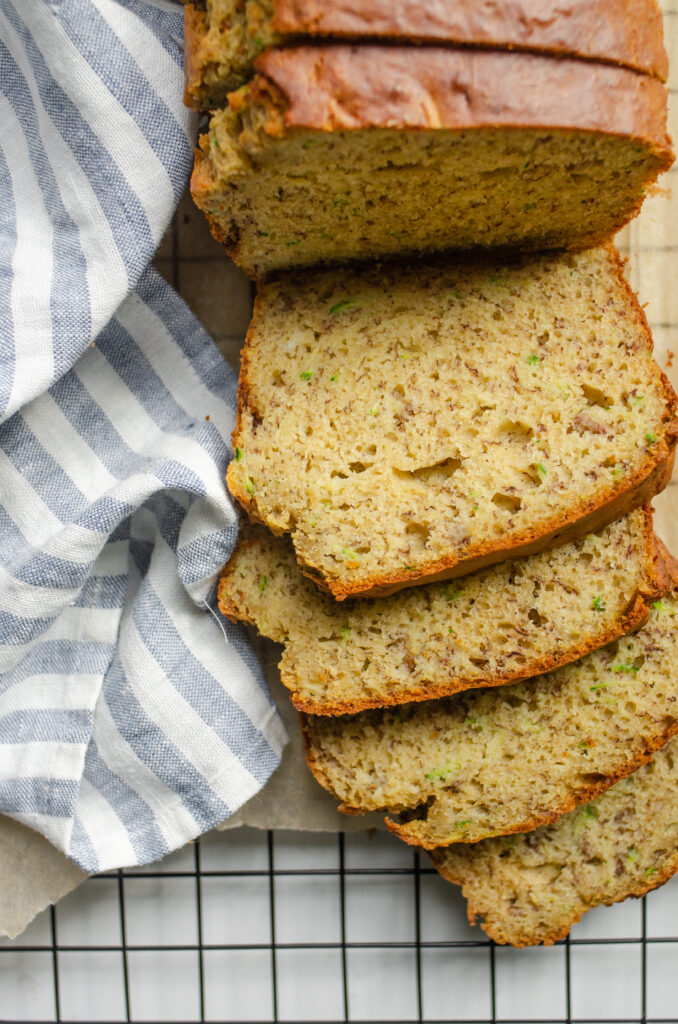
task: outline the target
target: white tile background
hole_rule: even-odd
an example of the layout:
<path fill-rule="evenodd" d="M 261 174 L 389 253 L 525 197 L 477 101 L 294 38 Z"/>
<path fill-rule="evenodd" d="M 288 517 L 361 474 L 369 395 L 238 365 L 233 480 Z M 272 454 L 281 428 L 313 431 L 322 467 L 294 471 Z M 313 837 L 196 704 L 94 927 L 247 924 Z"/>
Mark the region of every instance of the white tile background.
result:
<path fill-rule="evenodd" d="M 153 867 L 90 880 L 36 920 L 17 941 L 0 940 L 0 1021 L 126 1021 L 125 968 L 131 1021 L 439 1021 L 450 1022 L 613 1021 L 632 1024 L 678 1021 L 678 879 L 641 900 L 592 911 L 574 928 L 568 943 L 522 951 L 492 946 L 479 929 L 469 927 L 460 893 L 433 872 L 424 856 L 417 865 L 415 853 L 384 832 L 345 835 L 280 832 L 272 834 L 248 828 L 211 835 Z M 55 1000 L 54 966 L 58 974 L 59 1016 Z M 125 952 L 122 948 L 121 899 L 124 913 Z"/>

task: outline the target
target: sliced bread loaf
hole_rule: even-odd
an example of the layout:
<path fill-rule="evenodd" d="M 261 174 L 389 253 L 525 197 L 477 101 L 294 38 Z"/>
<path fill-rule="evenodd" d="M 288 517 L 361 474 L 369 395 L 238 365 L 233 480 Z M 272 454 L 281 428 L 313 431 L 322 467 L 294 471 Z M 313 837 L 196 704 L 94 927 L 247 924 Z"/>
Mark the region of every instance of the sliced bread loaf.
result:
<path fill-rule="evenodd" d="M 549 674 L 498 689 L 464 693 L 450 698 L 338 718 L 303 715 L 308 762 L 318 781 L 342 802 L 342 810 L 352 813 L 383 809 L 399 818 L 387 818 L 388 828 L 407 842 L 430 848 L 529 830 L 553 820 L 599 794 L 643 764 L 678 731 L 678 600 L 675 592 L 654 605 L 648 623 L 637 632 Z"/>
<path fill-rule="evenodd" d="M 665 883 L 678 869 L 678 815 L 675 803 L 678 786 L 678 740 L 674 739 L 647 764 L 588 804 L 560 818 L 556 823 L 522 835 L 487 839 L 471 847 L 457 845 L 431 852 L 434 864 L 444 878 L 462 887 L 472 925 L 479 916 L 484 930 L 496 942 L 521 947 L 543 943 L 547 946 L 565 937 L 574 923 L 595 906 L 612 904 L 632 896 L 639 897 Z"/>
<path fill-rule="evenodd" d="M 351 595 L 387 593 L 427 578 L 458 576 L 509 557 L 529 554 L 595 530 L 646 501 L 669 480 L 676 440 L 675 395 L 652 358 L 650 336 L 640 305 L 622 278 L 619 256 L 606 247 L 577 254 L 459 264 L 440 262 L 301 273 L 261 284 L 242 360 L 234 460 L 228 468 L 228 487 L 250 513 L 275 532 L 290 532 L 301 567 L 341 600 Z"/>
<path fill-rule="evenodd" d="M 267 50 L 257 61 L 258 72 L 250 84 L 230 97 L 231 109 L 214 113 L 208 134 L 202 136 L 191 185 L 196 204 L 207 213 L 213 232 L 247 273 L 258 276 L 278 268 L 444 249 L 585 247 L 605 241 L 639 211 L 645 191 L 674 160 L 666 133 L 666 89 L 659 80 L 613 65 L 505 51 L 456 50 L 436 47 L 335 46 Z"/>
<path fill-rule="evenodd" d="M 254 60 L 264 47 L 297 41 L 306 37 L 368 39 L 455 43 L 524 49 L 589 58 L 616 63 L 665 79 L 668 65 L 662 42 L 662 16 L 655 0 L 563 0 L 555 5 L 552 0 L 482 0 L 434 0 L 423 5 L 420 0 L 209 0 L 185 5 L 186 103 L 204 110 L 225 105 L 228 91 L 242 84 L 252 74 Z"/>
<path fill-rule="evenodd" d="M 226 617 L 254 624 L 262 634 L 286 645 L 279 670 L 296 708 L 310 713 L 336 715 L 452 694 L 471 688 L 504 684 L 540 673 L 574 660 L 635 629 L 647 620 L 650 605 L 664 590 L 655 555 L 651 509 L 645 508 L 583 539 L 537 555 L 487 568 L 452 584 L 434 583 L 387 598 L 338 603 L 299 573 L 290 542 L 257 525 L 243 524 L 236 551 L 224 570 L 219 587 L 219 607 Z"/>

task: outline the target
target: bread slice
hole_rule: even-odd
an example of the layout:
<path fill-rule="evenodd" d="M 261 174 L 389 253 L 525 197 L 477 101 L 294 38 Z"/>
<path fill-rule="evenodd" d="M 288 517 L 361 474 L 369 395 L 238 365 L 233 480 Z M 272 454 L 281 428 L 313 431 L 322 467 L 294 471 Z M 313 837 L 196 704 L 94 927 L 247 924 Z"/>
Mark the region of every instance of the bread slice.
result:
<path fill-rule="evenodd" d="M 445 249 L 587 247 L 607 240 L 639 211 L 646 190 L 674 160 L 666 132 L 666 88 L 659 80 L 611 65 L 504 51 L 457 50 L 437 47 L 333 46 L 266 50 L 257 61 L 258 72 L 250 84 L 230 97 L 231 109 L 215 112 L 208 133 L 201 138 L 191 185 L 196 204 L 207 213 L 213 234 L 226 245 L 233 259 L 253 277 L 287 267 Z"/>
<path fill-rule="evenodd" d="M 433 863 L 444 878 L 462 887 L 472 925 L 480 917 L 482 927 L 495 942 L 521 947 L 553 943 L 565 937 L 582 915 L 595 906 L 612 904 L 632 896 L 639 897 L 665 883 L 678 869 L 678 815 L 675 804 L 678 787 L 678 740 L 674 739 L 647 764 L 588 804 L 562 817 L 554 824 L 526 834 L 487 839 L 471 847 L 454 846 L 432 851 Z"/>
<path fill-rule="evenodd" d="M 655 0 L 568 0 L 555 5 L 549 0 L 512 0 L 512 4 L 480 3 L 476 0 L 445 0 L 423 4 L 418 0 L 210 0 L 185 5 L 186 103 L 199 109 L 213 109 L 226 103 L 227 93 L 252 76 L 254 60 L 263 48 L 308 38 L 377 39 L 410 42 L 439 42 L 513 48 L 576 56 L 621 64 L 665 80 L 668 68 L 662 41 L 662 16 Z"/>
<path fill-rule="evenodd" d="M 219 587 L 219 608 L 230 619 L 254 624 L 262 634 L 285 645 L 279 670 L 297 709 L 320 715 L 336 715 L 453 694 L 468 689 L 506 684 L 566 664 L 644 624 L 651 605 L 665 590 L 656 562 L 651 509 L 645 508 L 583 539 L 540 554 L 485 569 L 454 584 L 437 583 L 403 591 L 394 597 L 339 604 L 299 573 L 289 539 L 276 537 L 263 527 L 244 523 L 234 554 L 224 570 Z"/>
<path fill-rule="evenodd" d="M 463 693 L 449 698 L 337 718 L 302 715 L 309 766 L 320 783 L 342 802 L 341 809 L 352 814 L 381 809 L 399 817 L 386 819 L 387 827 L 405 841 L 428 849 L 460 842 L 473 843 L 491 836 L 527 831 L 548 823 L 593 798 L 640 767 L 678 731 L 678 596 L 675 591 L 654 605 L 648 623 L 637 632 L 549 674 L 497 689 Z"/>
<path fill-rule="evenodd" d="M 601 528 L 664 488 L 670 474 L 676 440 L 675 395 L 651 357 L 651 340 L 641 308 L 623 279 L 618 255 L 611 247 L 581 253 L 459 265 L 446 261 L 301 273 L 260 285 L 242 361 L 234 460 L 228 468 L 227 486 L 249 513 L 277 533 L 290 532 L 301 567 L 341 600 L 351 595 L 387 593 L 429 578 L 458 576 L 509 557 L 528 554 Z"/>

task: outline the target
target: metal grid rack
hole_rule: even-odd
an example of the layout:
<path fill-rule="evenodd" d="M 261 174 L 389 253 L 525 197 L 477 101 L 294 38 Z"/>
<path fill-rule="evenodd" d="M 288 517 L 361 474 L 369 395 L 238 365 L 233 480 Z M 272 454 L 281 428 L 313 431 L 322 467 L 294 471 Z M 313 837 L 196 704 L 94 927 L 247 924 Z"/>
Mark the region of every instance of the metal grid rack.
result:
<path fill-rule="evenodd" d="M 519 951 L 496 946 L 466 922 L 464 903 L 457 889 L 442 881 L 424 858 L 384 833 L 308 834 L 244 830 L 210 835 L 151 868 L 97 875 L 38 918 L 17 941 L 0 940 L 0 1021 L 124 1021 L 300 1022 L 396 1024 L 678 1024 L 678 878 L 645 898 L 589 912 L 567 938 L 553 947 Z M 160 250 L 155 264 L 186 299 L 235 367 L 249 316 L 251 292 L 243 277 L 209 237 L 203 219 L 185 199 Z M 670 197 L 656 199 L 620 240 L 625 253 L 631 237 L 638 262 L 631 264 L 631 283 L 649 303 L 649 315 L 658 350 L 678 352 L 678 309 L 675 289 L 664 288 L 666 254 L 675 256 L 678 190 Z M 672 60 L 671 99 L 678 93 L 678 13 L 664 0 L 666 43 Z M 674 167 L 663 182 L 670 188 L 678 174 Z"/>
<path fill-rule="evenodd" d="M 464 921 L 464 904 L 455 888 L 442 881 L 423 857 L 384 834 L 299 835 L 248 830 L 209 836 L 152 869 L 137 869 L 99 875 L 42 915 L 17 942 L 0 941 L 0 1021 L 254 1021 L 264 1024 L 285 1021 L 457 1024 L 526 1024 L 676 1024 L 678 1020 L 678 936 L 673 934 L 678 910 L 678 886 L 674 882 L 643 899 L 593 911 L 574 929 L 571 937 L 553 947 L 519 951 L 496 946 Z"/>

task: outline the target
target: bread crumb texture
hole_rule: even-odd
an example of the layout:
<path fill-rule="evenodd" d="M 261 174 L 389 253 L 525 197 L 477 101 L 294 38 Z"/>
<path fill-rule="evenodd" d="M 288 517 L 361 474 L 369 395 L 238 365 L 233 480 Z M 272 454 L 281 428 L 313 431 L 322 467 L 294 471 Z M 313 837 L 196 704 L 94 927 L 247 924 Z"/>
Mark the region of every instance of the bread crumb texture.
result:
<path fill-rule="evenodd" d="M 450 698 L 338 718 L 307 716 L 304 720 L 308 762 L 316 777 L 351 813 L 382 809 L 395 816 L 387 819 L 388 827 L 406 841 L 427 848 L 474 842 L 493 836 L 526 831 L 551 822 L 578 805 L 587 802 L 646 762 L 654 751 L 662 748 L 678 729 L 677 705 L 678 605 L 675 593 L 654 603 L 647 626 L 574 663 L 539 677 L 498 689 L 464 693 Z"/>
<path fill-rule="evenodd" d="M 273 5 L 260 0 L 208 0 L 203 6 L 202 2 L 185 4 L 185 66 L 186 88 L 185 102 L 190 106 L 204 111 L 228 105 L 228 92 L 241 86 L 253 74 L 253 63 L 258 54 L 278 38 L 269 25 Z"/>
<path fill-rule="evenodd" d="M 638 212 L 647 189 L 672 162 L 673 155 L 666 131 L 666 89 L 659 80 L 611 65 L 509 52 L 406 47 L 335 46 L 270 49 L 259 59 L 262 72 L 230 98 L 231 108 L 215 112 L 201 140 L 191 185 L 195 202 L 207 214 L 214 235 L 225 244 L 235 261 L 253 277 L 295 266 L 443 250 L 504 247 L 528 249 L 581 248 L 606 241 Z"/>
<path fill-rule="evenodd" d="M 678 741 L 673 739 L 652 761 L 592 801 L 563 816 L 555 823 L 526 834 L 487 839 L 471 847 L 454 846 L 432 852 L 433 862 L 443 877 L 461 886 L 468 903 L 469 920 L 474 924 L 478 916 L 485 931 L 494 941 L 520 947 L 542 943 L 549 945 L 564 937 L 585 912 L 601 904 L 610 905 L 631 896 L 639 897 L 667 881 L 678 870 L 678 817 L 675 794 L 678 783 Z"/>
<path fill-rule="evenodd" d="M 512 554 L 528 554 L 560 539 L 594 530 L 648 499 L 668 482 L 676 439 L 675 395 L 652 358 L 650 334 L 638 302 L 622 279 L 618 255 L 611 249 L 594 249 L 579 254 L 460 264 L 444 261 L 399 267 L 390 265 L 289 275 L 261 285 L 243 356 L 234 460 L 228 470 L 228 487 L 253 516 L 278 533 L 289 532 L 302 568 L 339 598 L 405 586 L 436 574 L 459 575 Z"/>
<path fill-rule="evenodd" d="M 338 603 L 299 572 L 289 538 L 276 537 L 260 525 L 242 523 L 237 549 L 223 572 L 219 589 L 220 608 L 228 617 L 254 624 L 262 634 L 285 645 L 279 670 L 296 707 L 309 713 L 334 715 L 457 693 L 470 688 L 504 684 L 548 670 L 578 658 L 646 622 L 650 603 L 660 597 L 662 586 L 656 568 L 650 508 L 635 511 L 596 534 L 526 558 L 505 562 L 458 580 L 409 589 L 389 598 L 356 600 Z"/>

